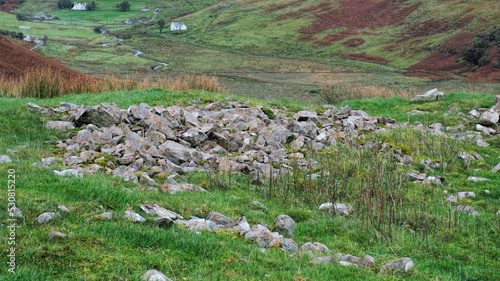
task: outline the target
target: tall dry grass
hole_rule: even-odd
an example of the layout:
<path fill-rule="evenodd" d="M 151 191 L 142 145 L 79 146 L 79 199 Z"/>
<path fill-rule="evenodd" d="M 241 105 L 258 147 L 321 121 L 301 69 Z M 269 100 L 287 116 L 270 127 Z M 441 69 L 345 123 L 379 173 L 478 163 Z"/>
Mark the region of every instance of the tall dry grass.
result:
<path fill-rule="evenodd" d="M 153 88 L 159 88 L 169 90 L 183 91 L 198 90 L 222 93 L 227 94 L 227 90 L 220 85 L 217 78 L 204 75 L 156 76 L 155 77 L 143 75 L 136 73 L 122 77 L 116 75 L 112 73 L 108 73 L 101 79 L 86 75 L 73 78 L 63 78 L 60 74 L 47 69 L 30 69 L 24 76 L 16 79 L 12 79 L 0 78 L 0 96 L 16 97 L 50 98 L 68 94 L 93 93 L 100 93 L 121 90 L 131 90 Z"/>
<path fill-rule="evenodd" d="M 347 100 L 362 99 L 378 97 L 381 98 L 397 97 L 408 98 L 412 97 L 416 95 L 416 90 L 412 88 L 399 89 L 395 89 L 387 88 L 382 86 L 368 85 L 363 85 L 355 83 L 345 82 L 340 82 L 342 83 L 337 83 L 330 86 L 323 87 L 320 92 L 321 97 L 329 104 L 337 104 Z"/>

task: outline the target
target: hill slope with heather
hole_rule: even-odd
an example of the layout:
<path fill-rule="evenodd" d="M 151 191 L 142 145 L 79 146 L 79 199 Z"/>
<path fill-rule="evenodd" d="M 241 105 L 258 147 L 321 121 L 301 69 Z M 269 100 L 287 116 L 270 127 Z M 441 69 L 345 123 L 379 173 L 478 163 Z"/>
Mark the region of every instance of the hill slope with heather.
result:
<path fill-rule="evenodd" d="M 58 73 L 61 78 L 70 79 L 86 76 L 85 75 L 62 64 L 54 60 L 45 57 L 34 51 L 30 50 L 24 46 L 4 36 L 0 36 L 0 54 L 2 54 L 2 60 L 0 60 L 0 80 L 3 79 L 17 78 L 25 75 L 30 70 L 40 69 L 49 70 L 52 72 Z"/>
<path fill-rule="evenodd" d="M 487 0 L 467 2 L 453 0 L 441 1 L 384 1 L 376 0 L 302 1 L 283 0 L 271 1 L 229 0 L 175 20 L 188 23 L 192 31 L 186 33 L 182 36 L 199 42 L 262 54 L 357 60 L 410 70 L 411 74 L 440 78 L 449 78 L 457 74 L 467 77 L 471 80 L 489 82 L 500 81 L 500 71 L 498 62 L 500 38 L 499 28 L 500 18 L 496 12 L 500 4 L 496 1 Z M 464 56 L 469 51 L 469 57 Z"/>

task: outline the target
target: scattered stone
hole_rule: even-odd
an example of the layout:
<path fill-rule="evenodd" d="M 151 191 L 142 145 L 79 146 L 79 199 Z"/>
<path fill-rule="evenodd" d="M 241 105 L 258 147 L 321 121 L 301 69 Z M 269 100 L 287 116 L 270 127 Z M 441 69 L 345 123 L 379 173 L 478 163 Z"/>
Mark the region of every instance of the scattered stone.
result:
<path fill-rule="evenodd" d="M 206 190 L 201 187 L 197 185 L 186 183 L 176 183 L 172 184 L 166 184 L 162 185 L 162 190 L 167 192 L 171 194 L 175 194 L 179 192 L 187 192 L 185 191 L 194 192 L 206 192 Z"/>
<path fill-rule="evenodd" d="M 472 116 L 476 117 L 480 117 L 481 113 L 474 109 L 475 110 L 473 110 L 468 113 Z"/>
<path fill-rule="evenodd" d="M 1 155 L 0 158 L 0 163 L 12 163 L 12 162 L 11 158 L 7 155 Z"/>
<path fill-rule="evenodd" d="M 491 109 L 482 113 L 479 119 L 479 124 L 486 126 L 492 126 L 497 124 L 500 118 L 500 114 L 497 112 Z"/>
<path fill-rule="evenodd" d="M 458 202 L 457 198 L 454 196 L 448 196 L 447 195 L 446 200 L 450 202 L 456 202 L 454 203 Z"/>
<path fill-rule="evenodd" d="M 250 229 L 245 235 L 245 239 L 255 243 L 260 247 L 267 248 L 276 247 L 280 246 L 280 244 L 284 238 L 276 232 L 271 232 L 268 228 L 261 224 L 257 224 Z"/>
<path fill-rule="evenodd" d="M 431 112 L 425 111 L 413 110 L 409 112 L 406 113 L 408 114 L 413 115 L 422 114 L 426 114 Z"/>
<path fill-rule="evenodd" d="M 318 242 L 306 242 L 299 247 L 299 250 L 305 252 L 309 253 L 312 256 L 314 254 L 331 253 L 330 249 L 324 245 Z"/>
<path fill-rule="evenodd" d="M 55 237 L 64 237 L 68 235 L 64 233 L 57 231 L 53 230 L 49 232 L 48 236 L 48 240 L 50 240 L 54 238 Z"/>
<path fill-rule="evenodd" d="M 426 180 L 426 176 L 422 174 L 410 173 L 406 173 L 405 176 L 411 181 L 422 181 Z"/>
<path fill-rule="evenodd" d="M 150 204 L 146 204 L 144 205 L 139 205 L 141 210 L 148 214 L 152 215 L 156 215 L 161 218 L 167 218 L 171 220 L 182 219 L 184 218 L 180 215 L 172 211 L 166 209 L 157 205 L 158 204 L 154 204 L 148 205 Z"/>
<path fill-rule="evenodd" d="M 463 153 L 460 153 L 459 158 L 463 159 L 466 163 L 467 164 L 471 164 L 469 163 L 473 161 L 477 159 L 473 156 L 465 152 L 461 152 Z"/>
<path fill-rule="evenodd" d="M 466 213 L 466 214 L 474 216 L 479 216 L 480 214 L 479 212 L 472 207 L 470 206 L 465 206 L 459 205 L 454 208 L 454 210 Z"/>
<path fill-rule="evenodd" d="M 267 210 L 267 207 L 263 204 L 261 202 L 257 201 L 253 200 L 255 201 L 252 201 L 252 205 L 253 204 L 263 209 Z"/>
<path fill-rule="evenodd" d="M 274 230 L 278 231 L 280 233 L 285 236 L 292 237 L 293 237 L 294 232 L 295 228 L 295 223 L 292 218 L 285 214 L 280 214 L 277 218 L 274 224 Z"/>
<path fill-rule="evenodd" d="M 468 177 L 467 180 L 470 181 L 478 182 L 483 181 L 492 181 L 486 178 L 474 177 L 470 176 L 472 177 Z"/>
<path fill-rule="evenodd" d="M 44 213 L 43 213 L 36 218 L 36 221 L 40 224 L 45 224 L 49 222 L 54 219 L 59 218 L 62 216 L 58 213 L 50 212 L 46 212 Z"/>
<path fill-rule="evenodd" d="M 500 171 L 500 163 L 498 163 L 495 167 L 491 169 L 492 174 L 493 173 L 497 173 L 496 172 Z"/>
<path fill-rule="evenodd" d="M 83 177 L 83 174 L 77 170 L 75 169 L 68 169 L 61 171 L 53 170 L 54 174 L 61 176 L 68 176 Z"/>
<path fill-rule="evenodd" d="M 105 218 L 109 220 L 113 219 L 112 218 L 112 213 L 110 212 L 105 212 L 96 216 L 99 218 Z"/>
<path fill-rule="evenodd" d="M 173 280 L 167 277 L 162 273 L 156 270 L 148 270 L 145 274 L 141 276 L 141 279 L 147 281 L 173 281 Z"/>
<path fill-rule="evenodd" d="M 211 211 L 207 217 L 206 220 L 212 221 L 213 222 L 217 225 L 222 225 L 228 228 L 235 226 L 237 223 L 236 221 L 222 214 L 217 212 Z"/>
<path fill-rule="evenodd" d="M 133 211 L 134 210 L 127 210 L 125 213 L 125 218 L 131 221 L 138 222 L 139 222 L 147 220 L 141 216 Z"/>
<path fill-rule="evenodd" d="M 443 98 L 447 95 L 443 92 L 438 91 L 436 88 L 426 92 L 422 95 L 418 95 L 411 99 L 410 102 L 411 103 L 420 102 L 431 101 L 435 101 L 439 99 Z"/>
<path fill-rule="evenodd" d="M 58 210 L 64 213 L 70 213 L 70 211 L 67 207 L 63 205 L 59 205 L 58 208 Z"/>
<path fill-rule="evenodd" d="M 325 210 L 325 209 L 330 211 L 337 215 L 349 215 L 352 210 L 352 206 L 341 203 L 334 203 L 336 204 L 328 203 L 324 203 L 320 205 L 319 209 L 321 210 Z"/>
<path fill-rule="evenodd" d="M 375 266 L 375 262 L 374 258 L 368 255 L 365 255 L 365 257 L 361 258 L 354 256 L 353 256 L 349 254 L 337 253 L 337 258 L 338 262 L 347 262 L 353 265 L 355 265 L 361 267 L 373 267 Z"/>
<path fill-rule="evenodd" d="M 337 258 L 333 256 L 320 256 L 318 257 L 312 257 L 310 261 L 310 263 L 315 264 L 325 265 L 328 264 L 334 264 L 338 263 Z"/>
<path fill-rule="evenodd" d="M 472 144 L 476 145 L 480 147 L 487 147 L 491 144 L 489 144 L 483 140 L 481 139 L 475 139 L 477 140 L 473 140 L 472 143 Z"/>
<path fill-rule="evenodd" d="M 414 267 L 414 263 L 413 262 L 410 258 L 405 257 L 403 258 L 399 258 L 388 262 L 384 264 L 380 267 L 379 274 L 394 274 L 406 272 L 410 270 Z"/>
<path fill-rule="evenodd" d="M 202 230 L 203 231 L 212 231 L 212 230 L 216 225 L 215 223 L 208 220 L 203 219 L 199 218 L 193 218 L 190 220 L 175 220 L 175 224 L 183 225 L 185 227 L 191 232 L 196 231 Z"/>
<path fill-rule="evenodd" d="M 14 217 L 22 217 L 23 215 L 22 211 L 20 209 L 15 206 L 12 207 L 8 210 L 9 216 Z"/>
<path fill-rule="evenodd" d="M 297 251 L 298 249 L 296 242 L 292 239 L 286 239 L 286 238 L 281 241 L 279 246 L 284 250 L 287 251 Z"/>
<path fill-rule="evenodd" d="M 474 197 L 476 196 L 474 192 L 459 192 L 457 193 L 458 199 L 463 199 L 469 197 Z"/>

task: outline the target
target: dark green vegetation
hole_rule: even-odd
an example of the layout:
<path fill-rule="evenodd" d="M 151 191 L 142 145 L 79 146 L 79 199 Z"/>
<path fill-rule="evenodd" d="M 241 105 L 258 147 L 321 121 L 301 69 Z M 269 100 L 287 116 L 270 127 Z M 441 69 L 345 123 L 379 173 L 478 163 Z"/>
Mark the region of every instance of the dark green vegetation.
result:
<path fill-rule="evenodd" d="M 62 101 L 91 105 L 111 101 L 122 108 L 143 102 L 153 105 L 187 105 L 191 102 L 205 104 L 214 100 L 224 101 L 224 95 L 195 92 L 175 92 L 154 89 L 94 94 L 71 95 L 50 99 L 18 99 L 0 98 L 0 129 L 5 133 L 0 136 L 0 154 L 6 154 L 7 149 L 16 150 L 12 164 L 0 164 L 0 178 L 6 180 L 8 169 L 16 169 L 16 204 L 25 213 L 17 231 L 17 278 L 11 278 L 4 266 L 0 268 L 0 280 L 109 280 L 120 279 L 137 280 L 148 269 L 158 269 L 174 280 L 304 280 L 336 280 L 494 280 L 500 278 L 498 267 L 500 224 L 496 215 L 500 198 L 500 175 L 488 171 L 499 162 L 500 146 L 498 139 L 486 139 L 492 146 L 483 148 L 410 130 L 392 130 L 384 134 L 366 134 L 366 139 L 386 142 L 410 154 L 415 161 L 425 159 L 448 164 L 445 168 L 437 168 L 428 175 L 443 176 L 449 184 L 444 186 L 415 184 L 404 179 L 401 175 L 412 169 L 422 169 L 418 164 L 408 167 L 400 165 L 371 149 L 360 149 L 348 144 L 316 154 L 305 150 L 301 152 L 320 161 L 322 167 L 312 172 L 328 171 L 332 174 L 312 181 L 307 173 L 295 171 L 293 176 L 277 175 L 264 181 L 262 186 L 252 185 L 245 174 L 190 174 L 180 179 L 209 188 L 207 193 L 181 193 L 173 195 L 137 190 L 137 185 L 103 174 L 78 178 L 65 178 L 54 175 L 51 170 L 64 168 L 58 164 L 47 169 L 32 166 L 43 157 L 59 153 L 52 145 L 66 134 L 47 129 L 42 122 L 48 118 L 27 110 L 26 102 L 34 102 L 43 106 L 57 105 Z M 262 254 L 257 247 L 236 236 L 222 233 L 191 233 L 177 227 L 157 228 L 154 222 L 132 223 L 121 217 L 128 207 L 139 212 L 138 205 L 155 202 L 186 217 L 192 215 L 202 217 L 214 210 L 234 218 L 245 215 L 251 225 L 258 223 L 272 224 L 278 214 L 288 213 L 297 223 L 294 239 L 300 244 L 309 241 L 321 242 L 332 250 L 358 256 L 373 255 L 378 266 L 395 257 L 411 257 L 415 263 L 415 269 L 401 276 L 378 276 L 375 269 L 360 269 L 335 265 L 325 266 L 309 266 L 307 256 L 294 256 L 275 248 Z M 410 105 L 407 99 L 398 98 L 358 100 L 345 102 L 374 116 L 384 114 L 401 122 L 442 123 L 445 127 L 462 123 L 472 130 L 474 124 L 454 115 L 447 117 L 441 116 L 453 107 L 458 112 L 467 112 L 474 106 L 489 107 L 494 103 L 492 95 L 453 93 L 438 102 Z M 452 211 L 454 204 L 444 201 L 444 190 L 453 193 L 460 191 L 474 191 L 477 197 L 463 200 L 459 204 L 474 206 L 482 215 L 475 217 Z M 287 108 L 291 111 L 314 109 L 320 112 L 322 108 L 288 100 L 264 101 L 232 97 L 266 108 Z M 333 200 L 353 205 L 355 211 L 352 216 L 338 217 L 318 211 L 318 204 Z M 44 226 L 32 221 L 42 212 L 55 211 L 61 203 L 73 212 Z M 467 165 L 456 157 L 462 151 L 479 153 L 485 159 Z M 52 230 L 68 233 L 69 237 L 48 239 L 47 233 Z M 466 180 L 468 176 L 488 177 L 492 182 L 473 183 Z M 102 210 L 113 211 L 112 221 L 95 218 Z M 5 188 L 0 194 L 0 209 L 7 210 Z M 406 112 L 415 109 L 433 112 L 407 117 Z M 269 210 L 262 210 L 251 204 L 252 200 L 262 201 Z M 6 257 L 4 244 L 0 260 L 4 265 Z M 6 211 L 1 211 L 0 218 L 3 222 L 7 219 Z M 7 228 L 1 227 L 2 237 L 6 237 Z M 130 189 L 132 193 L 124 192 L 123 187 Z"/>

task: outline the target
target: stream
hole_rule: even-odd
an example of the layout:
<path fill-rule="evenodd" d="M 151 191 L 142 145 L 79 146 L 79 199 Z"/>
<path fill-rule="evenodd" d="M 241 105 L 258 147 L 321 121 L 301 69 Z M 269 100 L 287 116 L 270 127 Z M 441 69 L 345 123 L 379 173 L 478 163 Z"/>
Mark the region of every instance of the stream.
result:
<path fill-rule="evenodd" d="M 168 65 L 167 63 L 158 61 L 156 60 L 145 58 L 141 58 L 153 62 L 161 64 L 151 69 L 153 71 L 157 70 L 157 69 Z M 115 37 L 116 41 L 105 43 L 104 43 L 100 45 L 106 47 L 110 44 L 119 42 L 123 41 L 123 39 Z M 145 53 L 141 51 L 136 49 L 133 49 L 135 52 L 134 56 L 140 58 L 140 56 L 144 54 Z"/>
<path fill-rule="evenodd" d="M 142 58 L 156 63 L 159 63 L 160 65 L 153 68 L 152 69 L 153 71 L 157 69 L 168 65 L 167 63 L 162 62 L 155 60 L 146 58 Z M 139 58 L 140 55 L 145 54 L 141 51 L 136 49 L 133 50 L 137 52 L 134 55 L 134 56 Z"/>

